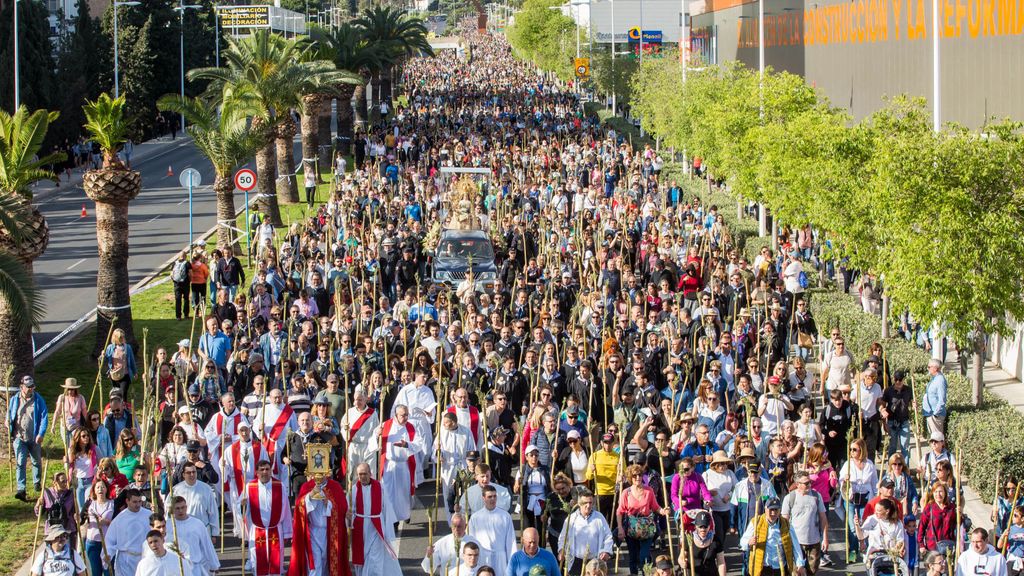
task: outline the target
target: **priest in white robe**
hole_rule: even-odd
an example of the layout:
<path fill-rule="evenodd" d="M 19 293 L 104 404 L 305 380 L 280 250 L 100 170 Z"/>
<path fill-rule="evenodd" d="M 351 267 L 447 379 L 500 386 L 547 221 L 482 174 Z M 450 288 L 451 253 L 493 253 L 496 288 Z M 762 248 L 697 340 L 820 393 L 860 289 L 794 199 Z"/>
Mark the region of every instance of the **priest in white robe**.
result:
<path fill-rule="evenodd" d="M 463 388 L 459 388 L 452 393 L 453 405 L 448 408 L 447 412 L 455 414 L 459 424 L 466 427 L 472 435 L 474 440 L 478 446 L 484 445 L 483 424 L 483 420 L 478 409 L 470 404 L 468 391 Z"/>
<path fill-rule="evenodd" d="M 206 526 L 210 536 L 216 537 L 220 536 L 220 502 L 210 485 L 197 480 L 197 471 L 195 465 L 191 463 L 184 463 L 182 471 L 182 481 L 175 485 L 166 498 L 165 508 L 170 509 L 175 497 L 182 497 L 187 504 L 187 511 L 190 516 L 196 518 Z"/>
<path fill-rule="evenodd" d="M 352 561 L 355 576 L 395 576 L 402 573 L 400 565 L 392 545 L 395 539 L 394 523 L 398 520 L 391 515 L 385 501 L 387 494 L 381 483 L 371 477 L 368 466 L 361 464 L 356 473 L 357 478 L 350 495 L 351 503 L 349 507 L 348 516 L 351 528 Z"/>
<path fill-rule="evenodd" d="M 256 438 L 260 440 L 271 456 L 274 467 L 273 476 L 284 484 L 285 488 L 289 488 L 289 475 L 286 465 L 281 461 L 286 455 L 287 431 L 299 431 L 296 413 L 284 400 L 283 392 L 279 389 L 273 389 L 268 392 L 266 405 L 257 410 L 252 419 L 252 431 Z"/>
<path fill-rule="evenodd" d="M 184 498 L 177 496 L 172 499 L 172 518 L 168 523 L 167 528 L 174 550 L 192 563 L 194 576 L 208 576 L 220 569 L 220 562 L 212 539 L 205 523 L 201 520 L 190 515 Z"/>
<path fill-rule="evenodd" d="M 463 505 L 468 506 L 468 511 L 462 510 L 471 515 L 485 508 L 484 489 L 488 486 L 494 487 L 497 495 L 497 507 L 510 512 L 512 501 L 510 491 L 503 486 L 491 482 L 491 474 L 490 467 L 486 464 L 481 462 L 476 464 L 475 475 L 476 483 L 467 489 L 465 498 L 461 498 L 457 505 L 460 509 Z"/>
<path fill-rule="evenodd" d="M 483 553 L 479 544 L 473 542 L 461 547 L 458 563 L 447 570 L 447 576 L 475 576 L 482 565 L 481 560 Z"/>
<path fill-rule="evenodd" d="M 165 535 L 160 530 L 151 530 L 146 535 L 146 542 L 148 546 L 148 550 L 138 565 L 135 576 L 179 576 L 183 573 L 192 574 L 194 569 L 189 560 L 180 557 L 176 552 L 165 547 Z"/>
<path fill-rule="evenodd" d="M 428 444 L 424 444 L 424 439 L 410 421 L 408 408 L 403 405 L 396 405 L 394 418 L 386 421 L 381 426 L 380 435 L 384 449 L 381 459 L 381 483 L 385 493 L 386 501 L 393 514 L 393 522 L 407 521 L 411 516 L 412 498 L 415 488 L 414 480 L 417 468 L 417 456 L 426 452 Z"/>
<path fill-rule="evenodd" d="M 469 542 L 476 542 L 474 538 L 467 534 L 467 519 L 462 513 L 455 513 L 450 516 L 449 522 L 451 533 L 442 537 L 432 544 L 428 546 L 425 557 L 421 563 L 422 570 L 429 575 L 442 575 L 447 574 L 448 569 L 455 566 L 459 559 L 461 549 Z M 455 548 L 457 539 L 459 543 L 459 552 Z"/>
<path fill-rule="evenodd" d="M 447 413 L 442 416 L 442 427 L 433 447 L 432 454 L 439 455 L 440 475 L 442 482 L 444 502 L 448 502 L 453 487 L 456 474 L 461 470 L 466 468 L 466 456 L 468 452 L 477 450 L 477 446 L 469 429 L 459 423 L 454 413 Z"/>
<path fill-rule="evenodd" d="M 257 576 L 279 576 L 284 566 L 284 540 L 292 538 L 292 514 L 287 495 L 281 483 L 272 478 L 270 461 L 264 460 L 257 464 L 257 479 L 247 485 L 245 493 L 240 500 L 244 513 L 248 544 L 247 570 Z"/>
<path fill-rule="evenodd" d="M 239 438 L 225 450 L 225 482 L 229 488 L 231 496 L 230 500 L 232 516 L 234 520 L 232 534 L 239 539 L 243 536 L 244 519 L 239 506 L 240 496 L 247 484 L 256 478 L 256 465 L 263 460 L 272 461 L 270 456 L 260 442 L 252 437 L 250 424 L 243 421 L 239 426 Z"/>
<path fill-rule="evenodd" d="M 238 426 L 246 419 L 237 407 L 234 395 L 230 393 L 226 393 L 220 398 L 221 408 L 210 420 L 204 430 L 204 436 L 207 441 L 209 460 L 217 469 L 224 487 L 226 487 L 225 474 L 226 463 L 223 459 L 223 453 L 225 448 L 238 439 Z M 218 490 L 218 494 L 224 493 L 222 490 Z"/>
<path fill-rule="evenodd" d="M 142 501 L 141 494 L 135 489 L 129 489 L 126 493 L 126 508 L 116 516 L 108 527 L 105 537 L 107 551 L 114 559 L 114 573 L 134 575 L 142 556 L 143 549 L 146 544 L 146 535 L 149 530 L 149 518 L 151 514 L 150 510 L 142 507 Z"/>
<path fill-rule="evenodd" d="M 365 463 L 370 467 L 372 476 L 378 475 L 379 442 L 376 433 L 379 429 L 380 420 L 375 410 L 367 404 L 367 397 L 361 389 L 357 389 L 354 395 L 354 404 L 341 419 L 340 430 L 346 442 L 349 475 L 351 480 L 355 478 L 355 471 L 359 464 Z"/>
<path fill-rule="evenodd" d="M 517 550 L 516 531 L 510 514 L 497 506 L 497 493 L 493 486 L 487 486 L 483 488 L 484 508 L 471 516 L 468 526 L 468 534 L 474 537 L 480 546 L 480 565 L 487 565 L 494 568 L 496 576 L 504 576 L 511 557 Z"/>
<path fill-rule="evenodd" d="M 426 374 L 422 372 L 416 372 L 413 382 L 405 385 L 399 390 L 392 408 L 391 418 L 393 418 L 399 405 L 405 406 L 408 410 L 410 420 L 416 429 L 417 435 L 424 439 L 424 447 L 433 445 L 432 428 L 436 415 L 437 403 L 434 393 L 426 384 L 427 380 Z M 417 465 L 414 479 L 417 487 L 424 481 L 425 453 L 420 453 L 417 457 Z"/>

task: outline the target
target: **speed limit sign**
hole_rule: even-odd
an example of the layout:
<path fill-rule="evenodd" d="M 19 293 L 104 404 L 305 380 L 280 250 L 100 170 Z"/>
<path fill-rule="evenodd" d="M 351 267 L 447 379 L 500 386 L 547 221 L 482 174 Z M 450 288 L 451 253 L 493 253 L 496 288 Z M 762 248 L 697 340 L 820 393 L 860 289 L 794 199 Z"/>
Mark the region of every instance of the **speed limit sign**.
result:
<path fill-rule="evenodd" d="M 234 177 L 234 183 L 237 188 L 243 191 L 249 191 L 256 187 L 257 177 L 255 172 L 249 169 L 242 169 L 237 171 Z"/>

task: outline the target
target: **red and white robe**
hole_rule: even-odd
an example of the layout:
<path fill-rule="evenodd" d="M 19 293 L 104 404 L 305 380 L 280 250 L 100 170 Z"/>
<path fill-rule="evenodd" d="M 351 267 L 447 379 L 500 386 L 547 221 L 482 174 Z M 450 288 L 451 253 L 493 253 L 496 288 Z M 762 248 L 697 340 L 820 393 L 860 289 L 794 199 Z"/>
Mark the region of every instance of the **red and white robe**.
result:
<path fill-rule="evenodd" d="M 256 478 L 256 466 L 262 460 L 270 461 L 271 457 L 260 441 L 245 442 L 240 439 L 228 447 L 225 456 L 225 482 L 229 487 L 231 508 L 234 520 L 233 534 L 237 537 L 242 537 L 244 523 L 239 504 L 241 495 L 246 485 Z"/>
<path fill-rule="evenodd" d="M 352 560 L 356 576 L 393 576 L 401 573 L 401 568 L 391 544 L 394 539 L 393 523 L 398 519 L 392 516 L 385 500 L 387 492 L 379 481 L 371 480 L 367 486 L 356 481 L 351 497 L 352 503 L 350 508 L 353 512 L 352 531 Z"/>
<path fill-rule="evenodd" d="M 471 433 L 476 446 L 483 446 L 483 437 L 480 414 L 478 409 L 471 405 L 466 408 L 460 408 L 453 405 L 448 408 L 445 412 L 455 414 L 458 422 L 461 426 L 465 426 Z"/>
<path fill-rule="evenodd" d="M 278 576 L 282 573 L 283 561 L 283 541 L 292 537 L 292 515 L 287 496 L 281 482 L 273 480 L 266 484 L 257 480 L 247 483 L 245 488 L 247 537 L 249 545 L 249 567 L 255 576 Z"/>
<path fill-rule="evenodd" d="M 381 483 L 386 497 L 394 512 L 394 522 L 406 521 L 411 517 L 412 496 L 415 491 L 415 482 L 417 466 L 417 456 L 426 453 L 427 449 L 412 423 L 407 421 L 404 426 L 399 424 L 393 418 L 383 422 L 380 435 L 383 448 L 380 458 Z M 406 442 L 408 446 L 397 446 L 396 442 Z"/>
<path fill-rule="evenodd" d="M 248 422 L 237 408 L 231 415 L 225 415 L 223 410 L 219 410 L 211 419 L 204 430 L 204 435 L 207 441 L 210 462 L 217 468 L 223 483 L 223 493 L 227 494 L 229 489 L 226 479 L 226 468 L 230 465 L 222 459 L 222 452 L 225 446 L 222 446 L 222 439 L 226 433 L 229 437 L 227 446 L 233 443 L 239 439 L 238 426 L 243 422 Z"/>
<path fill-rule="evenodd" d="M 346 441 L 347 455 L 348 460 L 347 469 L 354 478 L 355 468 L 360 464 L 365 463 L 369 465 L 371 470 L 371 476 L 377 477 L 378 453 L 380 449 L 377 434 L 380 424 L 379 418 L 375 410 L 367 406 L 362 412 L 355 406 L 349 408 L 340 425 L 341 431 Z"/>
<path fill-rule="evenodd" d="M 288 489 L 289 475 L 282 460 L 287 454 L 286 448 L 288 431 L 298 431 L 297 417 L 293 409 L 288 404 L 275 405 L 269 404 L 257 411 L 252 421 L 253 433 L 266 446 L 268 451 L 274 457 L 272 461 L 274 477 L 282 481 L 287 491 Z"/>

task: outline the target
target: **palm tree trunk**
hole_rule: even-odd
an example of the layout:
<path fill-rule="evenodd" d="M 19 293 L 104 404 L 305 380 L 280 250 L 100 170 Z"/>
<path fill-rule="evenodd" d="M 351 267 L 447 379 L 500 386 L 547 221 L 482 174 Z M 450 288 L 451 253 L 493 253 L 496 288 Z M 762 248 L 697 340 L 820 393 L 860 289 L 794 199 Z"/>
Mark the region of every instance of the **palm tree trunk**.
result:
<path fill-rule="evenodd" d="M 318 165 L 318 150 L 320 143 L 319 125 L 320 111 L 324 99 L 318 94 L 303 95 L 304 110 L 301 116 L 301 130 L 303 173 L 315 172 L 319 182 L 319 171 L 324 168 Z"/>
<path fill-rule="evenodd" d="M 257 151 L 255 158 L 258 177 L 257 185 L 258 195 L 257 205 L 262 213 L 270 216 L 272 224 L 276 227 L 284 226 L 275 190 L 276 171 L 275 150 L 275 142 L 272 138 L 268 138 L 266 144 Z"/>
<path fill-rule="evenodd" d="M 12 309 L 11 302 L 0 296 L 0 374 L 7 367 L 13 368 L 12 377 L 15 381 L 25 375 L 34 375 L 34 361 L 31 329 L 20 330 L 16 328 L 15 313 L 23 314 L 27 311 Z M 5 230 L 0 229 L 0 248 L 15 256 L 30 277 L 33 271 L 33 262 L 45 252 L 49 239 L 49 232 L 46 220 L 38 209 L 31 208 L 28 221 L 22 223 L 22 239 L 16 244 Z"/>
<path fill-rule="evenodd" d="M 278 176 L 276 182 L 276 188 L 279 203 L 286 204 L 299 203 L 299 198 L 295 174 L 294 145 L 294 134 L 295 128 L 290 114 L 278 127 L 276 138 L 277 166 Z"/>
<path fill-rule="evenodd" d="M 386 70 L 382 72 L 380 81 L 381 101 L 388 103 L 389 110 L 393 109 L 393 80 L 392 82 L 395 66 L 389 66 Z"/>
<path fill-rule="evenodd" d="M 320 171 L 328 170 L 332 165 L 332 154 L 333 144 L 331 126 L 333 98 L 325 98 L 321 103 L 319 115 L 317 121 L 318 138 L 320 146 L 318 152 Z"/>
<path fill-rule="evenodd" d="M 381 71 L 375 71 L 371 78 L 371 83 L 372 93 L 371 98 L 370 117 L 371 121 L 375 122 L 379 121 L 380 106 L 381 96 L 380 92 L 381 88 Z"/>
<path fill-rule="evenodd" d="M 120 169 L 105 168 L 87 172 L 83 177 L 83 186 L 88 197 L 95 202 L 96 230 L 99 259 L 97 277 L 97 308 L 96 339 L 91 357 L 98 358 L 103 352 L 111 325 L 124 331 L 126 341 L 137 349 L 134 336 L 127 264 L 129 255 L 129 234 L 128 205 L 141 192 L 141 176 L 138 172 Z"/>
<path fill-rule="evenodd" d="M 11 380 L 6 382 L 2 385 L 13 385 L 9 382 L 17 382 L 23 375 L 34 375 L 34 368 L 33 347 L 31 330 L 20 331 L 15 328 L 14 313 L 8 300 L 0 295 L 0 367 L 11 367 L 13 371 L 11 375 Z M 26 272 L 32 273 L 32 262 L 25 262 Z"/>
<path fill-rule="evenodd" d="M 213 185 L 217 200 L 217 217 L 218 221 L 234 226 L 236 219 L 236 212 L 234 198 L 234 185 L 232 176 L 217 175 Z M 218 229 L 218 247 L 223 249 L 229 246 L 237 249 L 238 237 L 233 227 L 221 226 Z"/>
<path fill-rule="evenodd" d="M 355 125 L 358 129 L 360 127 L 365 127 L 367 120 L 367 89 L 366 84 L 359 84 L 354 88 L 355 106 L 354 113 Z"/>
<path fill-rule="evenodd" d="M 135 344 L 129 289 L 129 278 L 127 265 L 129 252 L 128 202 L 115 203 L 96 202 L 97 237 L 99 256 L 97 279 L 97 307 L 96 338 L 92 356 L 97 359 L 103 352 L 111 325 L 124 330 L 127 342 Z"/>
<path fill-rule="evenodd" d="M 353 96 L 357 91 L 357 87 L 352 85 L 344 85 L 341 90 L 337 100 L 337 125 L 338 135 L 341 141 L 341 145 L 339 150 L 342 154 L 347 155 L 351 153 L 351 147 L 354 140 L 354 123 L 353 104 L 352 102 Z"/>

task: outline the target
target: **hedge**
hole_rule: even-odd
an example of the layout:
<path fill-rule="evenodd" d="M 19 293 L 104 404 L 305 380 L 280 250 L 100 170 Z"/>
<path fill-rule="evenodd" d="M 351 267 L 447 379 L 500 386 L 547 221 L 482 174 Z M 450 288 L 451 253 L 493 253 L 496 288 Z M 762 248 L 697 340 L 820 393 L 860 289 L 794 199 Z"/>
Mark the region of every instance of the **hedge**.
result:
<path fill-rule="evenodd" d="M 959 451 L 963 456 L 963 481 L 971 485 L 981 496 L 984 501 L 989 501 L 996 490 L 997 471 L 1005 479 L 1008 474 L 1017 479 L 1024 479 L 1024 444 L 1018 434 L 1024 433 L 1024 414 L 996 395 L 983 390 L 981 407 L 975 408 L 971 402 L 971 381 L 956 372 L 947 372 L 948 390 L 948 405 L 947 438 L 951 451 Z M 880 339 L 881 319 L 875 315 L 864 313 L 853 298 L 834 289 L 816 289 L 810 291 L 810 306 L 822 334 L 836 325 L 840 328 L 850 350 L 858 362 L 862 362 L 871 343 L 879 341 L 882 345 L 891 369 L 906 369 L 914 375 L 919 406 L 928 380 L 927 367 L 930 355 L 907 341 L 898 338 Z"/>

